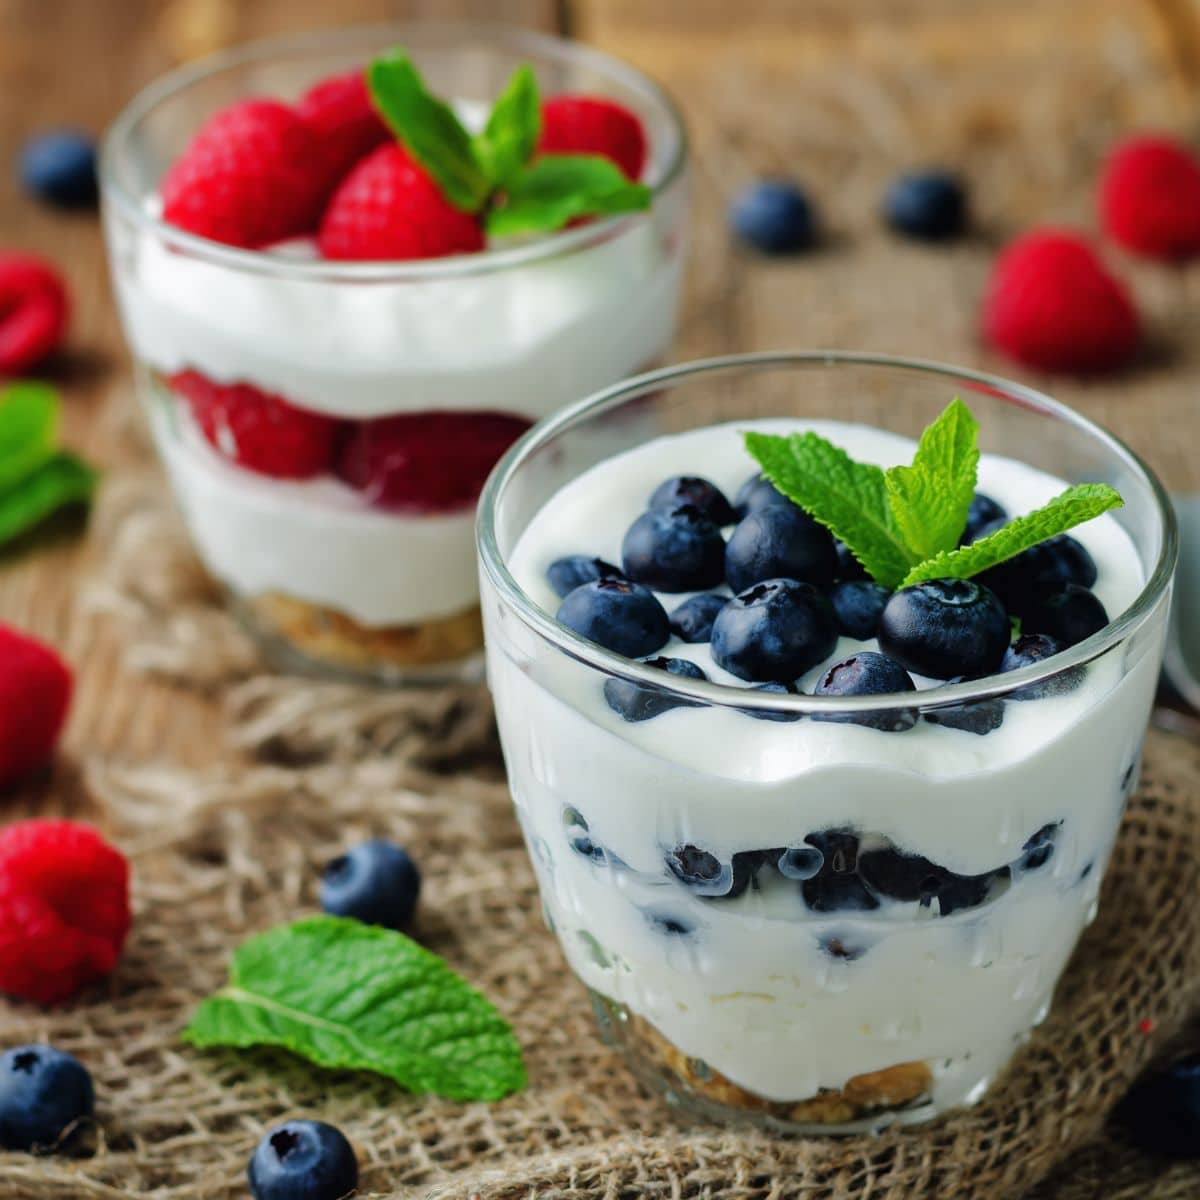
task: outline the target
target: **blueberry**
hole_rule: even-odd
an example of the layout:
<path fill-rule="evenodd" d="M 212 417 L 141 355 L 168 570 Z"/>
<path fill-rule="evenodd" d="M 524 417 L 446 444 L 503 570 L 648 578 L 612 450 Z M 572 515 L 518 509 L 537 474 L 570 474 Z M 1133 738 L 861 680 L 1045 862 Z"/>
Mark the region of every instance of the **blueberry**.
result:
<path fill-rule="evenodd" d="M 714 622 L 717 614 L 729 600 L 728 596 L 712 593 L 700 593 L 680 603 L 670 614 L 670 626 L 673 633 L 686 643 L 704 643 L 710 641 Z"/>
<path fill-rule="evenodd" d="M 831 936 L 822 940 L 820 944 L 822 949 L 832 957 L 844 961 L 853 961 L 861 957 L 866 952 L 864 947 L 843 937 Z"/>
<path fill-rule="evenodd" d="M 11 1150 L 56 1147 L 76 1123 L 91 1116 L 94 1110 L 94 1089 L 89 1073 L 75 1057 L 47 1045 L 33 1044 L 9 1050 L 0 1057 L 0 1147 Z"/>
<path fill-rule="evenodd" d="M 998 887 L 1008 881 L 1011 874 L 1008 867 L 976 876 L 964 876 L 947 873 L 947 878 L 939 889 L 937 897 L 941 916 L 947 916 L 956 911 L 978 907 L 988 901 Z"/>
<path fill-rule="evenodd" d="M 813 911 L 826 912 L 845 910 L 863 911 L 878 908 L 878 901 L 865 886 L 857 873 L 859 846 L 858 836 L 848 830 L 829 830 L 812 834 L 805 838 L 806 843 L 816 848 L 822 855 L 822 863 L 817 874 L 803 881 L 800 888 L 806 904 Z"/>
<path fill-rule="evenodd" d="M 913 673 L 939 679 L 958 677 L 979 678 L 997 670 L 1010 640 L 1011 628 L 1007 613 L 996 595 L 976 581 L 950 578 L 925 581 L 897 591 L 887 603 L 880 622 L 878 640 L 880 649 Z"/>
<path fill-rule="evenodd" d="M 765 180 L 749 185 L 738 194 L 729 208 L 728 219 L 735 233 L 745 241 L 763 252 L 771 254 L 803 250 L 816 240 L 816 224 L 813 209 L 804 192 L 794 184 L 784 181 Z"/>
<path fill-rule="evenodd" d="M 648 922 L 656 931 L 673 936 L 687 936 L 695 931 L 695 926 L 684 918 L 672 913 L 649 910 L 644 914 Z"/>
<path fill-rule="evenodd" d="M 834 585 L 829 594 L 841 635 L 865 641 L 875 638 L 883 610 L 891 594 L 889 590 L 870 580 L 844 580 Z"/>
<path fill-rule="evenodd" d="M 964 230 L 967 212 L 966 192 L 960 177 L 944 170 L 925 170 L 906 173 L 895 180 L 885 194 L 883 209 L 887 224 L 897 231 L 918 239 L 935 241 L 954 237 Z"/>
<path fill-rule="evenodd" d="M 622 546 L 622 560 L 625 577 L 658 591 L 680 592 L 704 589 L 720 584 L 724 579 L 725 544 L 717 525 L 699 509 L 689 503 L 671 508 L 652 509 L 642 514 L 626 533 Z"/>
<path fill-rule="evenodd" d="M 858 867 L 861 877 L 873 891 L 899 901 L 916 902 L 931 908 L 936 900 L 939 915 L 945 916 L 955 911 L 978 906 L 986 901 L 998 877 L 1007 877 L 1007 868 L 975 876 L 965 876 L 949 871 L 920 855 L 906 854 L 892 847 L 864 852 L 860 857 Z"/>
<path fill-rule="evenodd" d="M 1145 1078 L 1132 1089 L 1118 1107 L 1117 1116 L 1142 1148 L 1162 1156 L 1179 1159 L 1200 1159 L 1200 1053 L 1193 1053 L 1168 1067 Z"/>
<path fill-rule="evenodd" d="M 1061 652 L 1065 647 L 1056 639 L 1045 634 L 1025 633 L 1006 650 L 1000 669 L 1002 673 L 1018 670 L 1044 661 Z M 1043 681 L 1025 686 L 1014 691 L 1009 698 L 1020 701 L 1033 700 L 1066 693 L 1077 687 L 1083 677 L 1080 668 L 1071 668 Z"/>
<path fill-rule="evenodd" d="M 737 518 L 741 518 L 767 507 L 778 505 L 796 507 L 788 498 L 778 491 L 770 480 L 761 474 L 756 474 L 747 479 L 736 494 L 734 507 Z"/>
<path fill-rule="evenodd" d="M 1097 580 L 1097 570 L 1091 555 L 1081 543 L 1071 536 L 1063 534 L 1034 545 L 1012 558 L 982 573 L 977 580 L 994 591 L 1009 609 L 1023 616 L 1024 605 L 1044 588 L 1072 582 L 1086 588 L 1092 587 Z"/>
<path fill-rule="evenodd" d="M 416 910 L 421 881 L 420 872 L 405 849 L 379 839 L 361 843 L 331 862 L 325 870 L 320 889 L 322 908 L 326 913 L 402 931 L 411 925 Z"/>
<path fill-rule="evenodd" d="M 734 592 L 740 592 L 765 579 L 785 578 L 798 580 L 826 590 L 832 582 L 837 569 L 837 558 L 832 535 L 806 513 L 790 503 L 786 505 L 770 505 L 748 515 L 736 526 L 725 549 L 724 574 Z"/>
<path fill-rule="evenodd" d="M 763 861 L 762 856 L 753 851 L 734 853 L 728 865 L 708 851 L 690 844 L 681 844 L 670 851 L 665 858 L 666 866 L 673 876 L 699 896 L 706 899 L 731 899 L 743 894 L 754 881 Z"/>
<path fill-rule="evenodd" d="M 927 710 L 923 714 L 927 722 L 957 730 L 983 736 L 1000 727 L 1004 719 L 1005 701 L 996 697 Z M 964 683 L 962 676 L 947 681 L 951 683 Z"/>
<path fill-rule="evenodd" d="M 557 620 L 571 630 L 613 652 L 632 658 L 640 658 L 656 653 L 670 638 L 670 627 L 666 612 L 649 588 L 625 580 L 601 579 L 577 587 L 565 597 L 557 613 Z"/>
<path fill-rule="evenodd" d="M 801 719 L 802 714 L 794 712 L 779 710 L 762 710 L 746 708 L 740 710 L 748 716 L 758 719 L 786 723 L 794 722 Z M 755 684 L 750 690 L 762 692 L 769 692 L 784 695 L 794 694 L 793 689 L 782 683 L 771 681 L 765 683 Z"/>
<path fill-rule="evenodd" d="M 816 876 L 820 871 L 824 861 L 823 853 L 813 845 L 782 848 L 772 853 L 778 870 L 784 877 L 799 880 L 807 880 Z"/>
<path fill-rule="evenodd" d="M 666 480 L 654 491 L 649 501 L 648 508 L 671 508 L 689 504 L 698 509 L 718 526 L 730 525 L 737 519 L 733 508 L 724 494 L 712 483 L 703 477 L 687 476 L 677 476 Z"/>
<path fill-rule="evenodd" d="M 612 678 L 605 681 L 604 694 L 609 707 L 627 722 L 639 722 L 652 719 L 672 709 L 682 707 L 699 707 L 698 702 L 686 700 L 661 689 L 646 686 L 622 679 Z M 699 666 L 686 659 L 661 656 L 646 661 L 644 665 L 662 670 L 676 676 L 705 681 L 707 677 Z"/>
<path fill-rule="evenodd" d="M 1057 588 L 1045 589 L 1026 603 L 1022 613 L 1024 633 L 1046 634 L 1055 639 L 1065 647 L 1073 646 L 1107 626 L 1109 619 L 1102 603 L 1090 590 L 1077 584 L 1069 583 Z"/>
<path fill-rule="evenodd" d="M 863 651 L 835 665 L 823 675 L 813 694 L 817 696 L 847 696 L 886 695 L 915 691 L 915 687 L 907 672 L 897 662 L 877 652 Z M 814 720 L 826 722 L 853 723 L 888 732 L 901 732 L 912 728 L 916 724 L 917 712 L 910 709 L 868 711 L 857 713 L 824 713 L 814 715 Z"/>
<path fill-rule="evenodd" d="M 546 573 L 547 579 L 561 599 L 576 588 L 586 583 L 601 579 L 621 579 L 622 575 L 620 568 L 600 558 L 581 555 L 572 555 L 557 560 L 548 567 Z"/>
<path fill-rule="evenodd" d="M 1017 865 L 1024 870 L 1035 870 L 1045 865 L 1054 854 L 1054 844 L 1061 822 L 1055 822 L 1042 827 L 1027 839 L 1022 848 L 1022 855 Z"/>
<path fill-rule="evenodd" d="M 569 806 L 563 809 L 562 820 L 566 837 L 573 850 L 577 853 L 595 863 L 602 864 L 608 862 L 608 855 L 605 849 L 590 837 L 588 823 L 579 811 Z"/>
<path fill-rule="evenodd" d="M 358 1184 L 358 1166 L 353 1149 L 343 1134 L 333 1126 L 320 1121 L 295 1120 L 274 1128 L 260 1141 L 249 1162 L 248 1175 L 250 1190 L 255 1200 L 341 1200 L 354 1192 Z"/>
<path fill-rule="evenodd" d="M 837 558 L 837 579 L 844 581 L 851 581 L 868 580 L 869 576 L 867 571 L 844 543 L 839 540 L 835 542 L 835 551 Z"/>
<path fill-rule="evenodd" d="M 71 209 L 96 207 L 98 195 L 95 145 L 89 137 L 75 130 L 59 130 L 39 135 L 28 141 L 22 149 L 19 167 L 22 184 L 31 194 L 57 207 Z"/>
<path fill-rule="evenodd" d="M 789 579 L 774 579 L 759 583 L 735 597 L 722 608 L 715 621 L 712 636 L 712 655 L 718 665 L 740 678 L 751 681 L 791 682 L 829 656 L 837 644 L 837 628 L 833 610 L 827 598 L 812 585 Z"/>
<path fill-rule="evenodd" d="M 969 506 L 964 533 L 961 540 L 963 544 L 968 544 L 983 536 L 985 531 L 990 532 L 1009 520 L 1007 510 L 991 497 L 981 492 L 976 492 Z"/>

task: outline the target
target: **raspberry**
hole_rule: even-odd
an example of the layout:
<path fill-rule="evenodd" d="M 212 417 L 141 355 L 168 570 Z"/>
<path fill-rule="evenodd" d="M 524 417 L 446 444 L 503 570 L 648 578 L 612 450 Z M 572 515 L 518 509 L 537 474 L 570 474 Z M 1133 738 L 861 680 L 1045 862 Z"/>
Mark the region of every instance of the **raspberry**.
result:
<path fill-rule="evenodd" d="M 170 382 L 175 391 L 186 399 L 205 438 L 224 456 L 257 473 L 279 478 L 304 479 L 321 473 L 330 467 L 340 424 L 334 418 L 295 407 L 282 398 L 245 383 L 221 384 L 191 369 L 172 376 Z"/>
<path fill-rule="evenodd" d="M 130 928 L 127 861 L 92 828 L 70 820 L 32 820 L 19 822 L 0 830 L 0 991 L 42 1004 L 53 1004 L 68 999 L 86 985 L 110 973 L 115 966 Z"/>
<path fill-rule="evenodd" d="M 344 74 L 327 78 L 314 85 L 297 103 L 296 112 L 314 134 L 316 151 L 321 164 L 319 170 L 326 193 L 332 190 L 356 162 L 378 146 L 392 139 L 389 130 L 372 106 L 363 70 L 359 68 Z"/>
<path fill-rule="evenodd" d="M 64 336 L 69 314 L 69 305 L 65 286 L 57 270 L 45 260 L 29 254 L 5 252 L 0 254 L 0 375 L 20 374 L 40 362 L 58 346 Z"/>
<path fill-rule="evenodd" d="M 1165 137 L 1139 136 L 1119 144 L 1109 156 L 1100 181 L 1099 200 L 1101 220 L 1109 236 L 1134 253 L 1168 261 L 1181 261 L 1200 254 L 1200 161 L 1185 145 Z"/>
<path fill-rule="evenodd" d="M 485 247 L 483 234 L 478 219 L 451 206 L 431 179 L 397 143 L 379 147 L 354 168 L 333 194 L 321 223 L 318 242 L 321 253 L 329 259 L 397 260 L 414 259 L 480 251 Z"/>
<path fill-rule="evenodd" d="M 631 180 L 638 180 L 645 166 L 647 146 L 644 130 L 639 118 L 623 106 L 604 98 L 565 94 L 546 100 L 542 106 L 542 129 L 537 149 L 544 153 L 602 154 L 616 163 Z"/>
<path fill-rule="evenodd" d="M 0 625 L 0 789 L 46 764 L 54 751 L 68 712 L 72 691 L 72 675 L 67 665 L 51 647 L 12 628 Z"/>
<path fill-rule="evenodd" d="M 1076 234 L 1050 229 L 1030 231 L 1009 245 L 996 260 L 983 307 L 983 331 L 989 342 L 1016 360 L 1033 367 L 1055 371 L 1089 372 L 1115 368 L 1127 360 L 1138 346 L 1139 320 L 1132 301 L 1123 284 L 1109 273 L 1090 244 Z"/>
<path fill-rule="evenodd" d="M 344 444 L 337 466 L 338 474 L 377 506 L 413 512 L 451 511 L 474 503 L 491 468 L 511 443 L 531 425 L 522 417 L 496 412 L 431 412 L 395 416 L 361 423 Z"/>
<path fill-rule="evenodd" d="M 254 248 L 312 231 L 316 223 L 322 187 L 317 146 L 313 131 L 292 109 L 272 99 L 250 99 L 220 110 L 203 125 L 165 175 L 162 185 L 163 215 L 167 221 L 193 233 L 239 247 Z"/>

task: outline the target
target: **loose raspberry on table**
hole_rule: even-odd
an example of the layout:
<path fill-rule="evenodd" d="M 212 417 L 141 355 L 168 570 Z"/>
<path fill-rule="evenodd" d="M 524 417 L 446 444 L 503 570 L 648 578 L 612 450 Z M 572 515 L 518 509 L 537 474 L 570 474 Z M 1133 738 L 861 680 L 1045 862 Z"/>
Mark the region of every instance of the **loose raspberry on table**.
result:
<path fill-rule="evenodd" d="M 33 819 L 0 828 L 0 992 L 45 1005 L 60 1003 L 114 970 L 131 925 L 127 860 L 90 827 L 73 821 Z"/>
<path fill-rule="evenodd" d="M 1113 239 L 1134 253 L 1173 262 L 1183 261 L 1200 254 L 1200 159 L 1185 145 L 1167 137 L 1137 136 L 1120 143 L 1110 154 L 1100 179 L 1099 206 L 1103 227 Z"/>
<path fill-rule="evenodd" d="M 37 365 L 59 346 L 65 333 L 69 315 L 69 303 L 66 287 L 57 269 L 47 261 L 32 254 L 0 251 L 0 376 L 19 374 Z"/>
<path fill-rule="evenodd" d="M 427 258 L 482 251 L 486 241 L 478 218 L 453 207 L 430 178 L 397 143 L 379 147 L 355 166 L 336 190 L 325 211 L 318 237 L 319 250 L 326 258 L 349 260 L 399 260 Z"/>
<path fill-rule="evenodd" d="M 316 225 L 324 183 L 320 173 L 320 155 L 313 129 L 289 106 L 271 99 L 249 99 L 225 108 L 207 120 L 167 172 L 161 187 L 164 220 L 193 233 L 242 248 L 256 248 L 312 231 Z"/>
<path fill-rule="evenodd" d="M 995 347 L 1026 365 L 1050 371 L 1091 372 L 1116 368 L 1127 361 L 1138 347 L 1139 319 L 1129 292 L 1107 269 L 1090 243 L 1076 234 L 1054 229 L 1039 229 L 1026 234 L 1009 245 L 997 259 L 985 295 L 982 324 L 985 337 Z"/>
<path fill-rule="evenodd" d="M 4 788 L 45 765 L 53 754 L 69 709 L 73 686 L 72 672 L 56 651 L 44 643 L 10 627 L 0 625 L 0 788 Z"/>
<path fill-rule="evenodd" d="M 379 507 L 423 513 L 450 511 L 474 504 L 489 472 L 506 449 L 531 425 L 525 418 L 497 412 L 427 412 L 401 415 L 360 423 L 345 441 L 336 466 L 339 475 Z"/>
<path fill-rule="evenodd" d="M 638 117 L 620 104 L 605 98 L 568 94 L 548 98 L 542 105 L 542 128 L 537 148 L 541 153 L 594 154 L 606 156 L 616 163 L 631 180 L 639 179 L 646 163 L 647 142 L 643 125 Z"/>
<path fill-rule="evenodd" d="M 390 131 L 372 105 L 363 68 L 357 69 L 321 80 L 305 93 L 296 106 L 297 113 L 313 133 L 323 187 L 327 192 L 333 190 L 354 164 L 378 146 L 392 139 Z"/>
<path fill-rule="evenodd" d="M 220 384 L 192 369 L 172 375 L 169 383 L 184 398 L 207 441 L 224 456 L 250 470 L 277 478 L 303 479 L 318 475 L 331 467 L 340 424 L 336 419 L 296 407 L 280 397 L 244 383 Z"/>

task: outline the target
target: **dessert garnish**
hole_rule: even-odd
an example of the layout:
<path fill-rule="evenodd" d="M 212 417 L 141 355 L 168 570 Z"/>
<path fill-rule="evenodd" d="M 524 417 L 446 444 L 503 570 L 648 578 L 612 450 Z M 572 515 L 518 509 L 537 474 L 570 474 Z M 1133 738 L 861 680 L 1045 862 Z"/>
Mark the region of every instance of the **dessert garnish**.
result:
<path fill-rule="evenodd" d="M 329 863 L 323 873 L 320 890 L 323 911 L 331 915 L 350 918 L 369 924 L 402 931 L 410 928 L 415 918 L 421 883 L 420 871 L 405 848 L 381 839 L 372 839 L 352 847 Z"/>
<path fill-rule="evenodd" d="M 28 253 L 4 251 L 0 253 L 0 376 L 16 376 L 28 371 L 50 355 L 61 343 L 68 324 L 70 304 L 65 284 L 58 270 L 45 259 Z"/>
<path fill-rule="evenodd" d="M 847 453 L 813 431 L 785 436 L 746 432 L 746 447 L 773 485 L 840 540 L 877 583 L 892 590 L 929 580 L 969 579 L 1124 503 L 1117 490 L 1104 483 L 1074 485 L 1036 511 L 1009 520 L 965 545 L 961 545 L 975 491 L 978 462 L 978 425 L 968 407 L 957 397 L 923 433 L 911 465 L 886 468 L 855 461 Z"/>
<path fill-rule="evenodd" d="M 27 532 L 59 509 L 90 501 L 98 478 L 94 470 L 72 454 L 58 448 L 60 401 L 56 390 L 44 384 L 17 381 L 0 390 L 0 546 Z"/>
<path fill-rule="evenodd" d="M 1130 252 L 1169 263 L 1185 262 L 1200 254 L 1200 158 L 1185 142 L 1162 135 L 1137 134 L 1119 143 L 1109 154 L 1099 184 L 1098 205 L 1105 232 Z"/>
<path fill-rule="evenodd" d="M 294 1120 L 273 1128 L 262 1138 L 252 1155 L 247 1170 L 248 1183 L 254 1200 L 342 1200 L 356 1193 L 359 1173 L 357 1159 L 350 1143 L 340 1130 L 324 1121 Z"/>
<path fill-rule="evenodd" d="M 75 1057 L 46 1044 L 31 1044 L 10 1049 L 0 1057 L 0 1147 L 10 1150 L 55 1150 L 68 1140 L 72 1132 L 92 1116 L 94 1109 L 94 1089 L 90 1073 Z"/>
<path fill-rule="evenodd" d="M 201 1003 L 182 1037 L 196 1047 L 278 1045 L 320 1066 L 371 1071 L 386 1076 L 412 1093 L 433 1093 L 456 1101 L 497 1100 L 526 1086 L 526 1073 L 515 1034 L 490 1001 L 453 971 L 441 958 L 397 931 L 322 914 L 251 937 L 235 952 L 228 985 Z"/>
<path fill-rule="evenodd" d="M 69 709 L 73 687 L 73 678 L 69 666 L 52 647 L 14 628 L 0 625 L 0 790 L 45 766 L 54 752 Z M 0 846 L 6 836 L 0 832 Z"/>

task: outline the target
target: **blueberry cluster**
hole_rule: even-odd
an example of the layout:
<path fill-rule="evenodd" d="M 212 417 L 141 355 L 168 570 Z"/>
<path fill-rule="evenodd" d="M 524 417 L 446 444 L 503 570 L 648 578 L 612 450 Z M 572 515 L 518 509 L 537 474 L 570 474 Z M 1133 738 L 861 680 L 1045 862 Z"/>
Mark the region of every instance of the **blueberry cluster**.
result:
<path fill-rule="evenodd" d="M 916 691 L 913 675 L 959 683 L 1040 663 L 1106 626 L 1109 617 L 1091 589 L 1098 571 L 1086 548 L 1067 534 L 1052 538 L 973 579 L 929 579 L 893 593 L 870 580 L 846 547 L 762 476 L 747 479 L 732 504 L 716 485 L 699 476 L 675 476 L 662 481 L 624 537 L 620 565 L 579 554 L 554 561 L 546 575 L 561 599 L 558 621 L 591 641 L 672 675 L 704 681 L 706 674 L 690 660 L 658 654 L 673 635 L 686 643 L 709 643 L 715 664 L 758 690 L 791 692 L 796 680 L 832 655 L 840 636 L 878 643 L 879 651 L 861 651 L 826 670 L 813 693 L 819 697 L 889 695 Z M 637 723 L 694 703 L 653 686 L 612 679 L 605 686 L 606 701 L 623 719 Z M 927 711 L 929 722 L 983 736 L 1003 723 L 1004 701 L 989 700 Z M 916 725 L 920 712 L 915 708 L 819 715 L 818 720 L 851 722 L 888 732 L 902 732 Z M 1001 505 L 981 492 L 970 506 L 963 542 L 971 542 L 1001 527 L 1009 518 Z M 1077 669 L 1019 690 L 1012 699 L 1031 700 L 1070 691 L 1082 677 Z M 793 720 L 796 715 L 746 709 L 752 717 Z M 658 597 L 663 594 L 688 594 L 669 612 Z M 1013 617 L 1020 620 L 1023 636 L 1012 642 Z"/>

